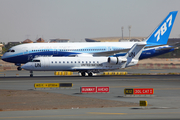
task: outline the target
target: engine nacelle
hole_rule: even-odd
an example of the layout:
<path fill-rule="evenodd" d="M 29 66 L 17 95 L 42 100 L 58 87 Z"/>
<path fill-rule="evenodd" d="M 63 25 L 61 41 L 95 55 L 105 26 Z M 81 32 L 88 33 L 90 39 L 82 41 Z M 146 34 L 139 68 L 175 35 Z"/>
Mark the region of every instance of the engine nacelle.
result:
<path fill-rule="evenodd" d="M 107 62 L 111 64 L 118 64 L 119 60 L 118 61 L 118 57 L 108 57 L 108 61 Z"/>
<path fill-rule="evenodd" d="M 115 64 L 113 65 L 123 63 L 127 61 L 127 59 L 122 57 L 108 57 L 108 61 L 107 62 L 111 64 Z"/>

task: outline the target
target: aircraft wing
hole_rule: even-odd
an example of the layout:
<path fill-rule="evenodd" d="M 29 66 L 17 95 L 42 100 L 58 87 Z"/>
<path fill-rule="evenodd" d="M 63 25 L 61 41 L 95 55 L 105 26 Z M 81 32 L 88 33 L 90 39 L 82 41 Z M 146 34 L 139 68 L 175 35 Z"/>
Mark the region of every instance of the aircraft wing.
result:
<path fill-rule="evenodd" d="M 173 47 L 171 48 L 174 48 L 180 46 L 180 43 L 178 42 L 172 44 L 160 45 L 151 46 L 147 46 L 144 48 L 149 48 L 160 47 L 167 46 L 168 45 Z"/>
<path fill-rule="evenodd" d="M 82 56 L 91 57 L 104 56 L 109 56 L 114 55 L 118 53 L 126 53 L 131 49 L 123 49 L 119 50 L 115 50 L 102 52 L 90 53 L 74 54 L 70 54 L 68 57 L 78 57 Z"/>
<path fill-rule="evenodd" d="M 115 50 L 102 52 L 94 53 L 91 54 L 94 56 L 109 56 L 114 55 L 118 53 L 126 53 L 131 49 L 122 49 L 120 50 Z"/>
<path fill-rule="evenodd" d="M 160 46 L 154 49 L 157 51 L 167 50 L 170 49 L 175 48 L 180 46 L 180 43 L 178 41 L 177 43 L 171 44 L 164 46 Z"/>
<path fill-rule="evenodd" d="M 131 49 L 122 49 L 120 50 L 115 50 L 100 52 L 93 53 L 87 54 L 89 53 L 85 54 L 84 53 L 80 54 L 72 54 L 67 57 L 74 57 L 85 56 L 89 56 L 93 57 L 98 56 L 110 56 L 120 53 L 126 53 Z M 155 48 L 155 50 L 160 51 L 170 49 L 175 48 L 179 46 L 180 46 L 180 44 L 178 41 L 177 43 L 165 45 L 161 45 L 151 46 L 146 46 L 145 49 L 151 48 Z"/>
<path fill-rule="evenodd" d="M 114 55 L 118 53 L 127 53 L 130 49 L 131 48 L 127 49 L 115 50 L 102 52 L 92 53 L 92 56 L 110 56 Z M 154 49 L 158 51 L 161 50 L 165 50 L 175 48 L 179 46 L 180 46 L 180 44 L 178 41 L 177 43 L 166 45 L 162 45 L 150 46 L 146 46 L 145 49 L 150 48 L 156 48 Z"/>

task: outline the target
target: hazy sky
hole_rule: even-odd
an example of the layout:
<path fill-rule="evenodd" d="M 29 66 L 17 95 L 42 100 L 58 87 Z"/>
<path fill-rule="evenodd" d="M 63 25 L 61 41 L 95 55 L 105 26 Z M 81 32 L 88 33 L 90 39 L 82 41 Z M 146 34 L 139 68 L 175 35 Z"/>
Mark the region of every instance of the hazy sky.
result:
<path fill-rule="evenodd" d="M 128 36 L 128 26 L 131 25 L 132 27 L 131 32 L 131 36 L 138 36 L 147 37 L 155 28 L 166 16 L 170 11 L 178 10 L 179 12 L 177 15 L 170 37 L 180 37 L 180 0 L 0 0 L 0 42 L 23 41 L 28 38 L 34 41 L 39 37 L 43 37 L 46 41 L 53 38 L 64 38 L 69 39 L 72 41 L 84 41 L 85 38 L 110 37 L 116 37 L 121 36 L 121 27 L 124 26 L 124 36 Z"/>

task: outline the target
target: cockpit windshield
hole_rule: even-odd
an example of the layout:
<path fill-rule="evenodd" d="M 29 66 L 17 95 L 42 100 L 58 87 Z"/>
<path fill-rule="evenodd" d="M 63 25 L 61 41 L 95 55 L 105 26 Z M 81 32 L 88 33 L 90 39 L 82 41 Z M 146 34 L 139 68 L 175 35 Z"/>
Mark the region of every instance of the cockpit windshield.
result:
<path fill-rule="evenodd" d="M 15 50 L 9 50 L 11 49 L 7 50 L 7 52 L 15 52 Z"/>
<path fill-rule="evenodd" d="M 40 60 L 31 60 L 33 61 L 29 61 L 32 62 L 40 62 Z"/>

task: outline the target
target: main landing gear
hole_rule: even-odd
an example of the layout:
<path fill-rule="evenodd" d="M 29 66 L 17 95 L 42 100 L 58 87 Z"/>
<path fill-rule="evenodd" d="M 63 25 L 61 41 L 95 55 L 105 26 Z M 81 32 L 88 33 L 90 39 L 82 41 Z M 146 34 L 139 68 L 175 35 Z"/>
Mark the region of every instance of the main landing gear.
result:
<path fill-rule="evenodd" d="M 90 73 L 87 73 L 89 77 L 93 76 L 93 72 L 88 72 Z M 86 76 L 86 72 L 81 72 L 81 76 Z"/>

